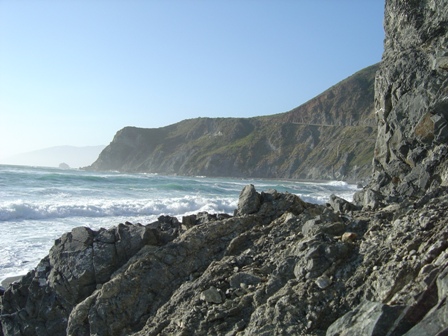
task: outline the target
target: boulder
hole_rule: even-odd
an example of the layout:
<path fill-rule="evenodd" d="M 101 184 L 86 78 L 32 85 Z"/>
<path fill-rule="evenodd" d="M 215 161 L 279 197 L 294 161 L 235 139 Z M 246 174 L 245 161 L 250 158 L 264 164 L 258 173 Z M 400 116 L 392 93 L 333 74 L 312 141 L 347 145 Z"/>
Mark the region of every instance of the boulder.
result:
<path fill-rule="evenodd" d="M 256 213 L 260 209 L 261 201 L 260 195 L 256 191 L 254 185 L 251 184 L 244 187 L 239 196 L 238 209 L 237 211 L 238 215 L 243 215 Z"/>
<path fill-rule="evenodd" d="M 336 212 L 338 212 L 342 214 L 348 212 L 359 210 L 359 207 L 352 203 L 347 201 L 344 199 L 333 194 L 331 194 L 329 200 L 329 204 L 333 209 Z"/>
<path fill-rule="evenodd" d="M 337 320 L 327 329 L 326 336 L 350 336 L 354 335 L 373 336 L 382 336 L 387 335 L 394 322 L 404 310 L 404 306 L 391 306 L 376 302 L 364 301 L 354 309 Z"/>
<path fill-rule="evenodd" d="M 212 286 L 208 289 L 203 291 L 200 296 L 200 299 L 207 302 L 208 303 L 213 303 L 218 304 L 222 303 L 222 298 L 220 292 L 214 287 Z"/>

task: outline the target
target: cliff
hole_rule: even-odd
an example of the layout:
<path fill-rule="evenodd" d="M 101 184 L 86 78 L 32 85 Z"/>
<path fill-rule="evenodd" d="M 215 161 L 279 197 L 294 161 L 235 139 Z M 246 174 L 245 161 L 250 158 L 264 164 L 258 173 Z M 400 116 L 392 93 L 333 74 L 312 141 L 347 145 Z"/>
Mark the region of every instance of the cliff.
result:
<path fill-rule="evenodd" d="M 216 176 L 312 179 L 347 179 L 358 180 L 366 178 L 371 172 L 371 164 L 376 136 L 375 118 L 373 106 L 374 86 L 374 77 L 379 65 L 374 65 L 356 73 L 303 105 L 289 112 L 270 116 L 251 118 L 201 118 L 186 120 L 169 126 L 156 129 L 148 129 L 129 127 L 120 130 L 108 147 L 104 149 L 97 160 L 87 169 L 104 171 L 111 170 L 126 172 L 141 172 L 169 174 Z"/>
<path fill-rule="evenodd" d="M 378 123 L 378 138 L 375 145 L 374 172 L 371 182 L 357 196 L 357 205 L 332 195 L 326 205 L 309 204 L 294 195 L 273 190 L 258 192 L 252 184 L 242 190 L 234 216 L 202 213 L 178 219 L 163 215 L 156 222 L 146 225 L 126 223 L 107 230 L 94 231 L 85 227 L 76 228 L 56 241 L 49 254 L 36 268 L 6 290 L 2 297 L 1 323 L 4 335 L 298 335 L 333 336 L 340 335 L 395 336 L 446 335 L 448 331 L 448 189 L 446 185 L 446 147 L 444 122 L 448 87 L 446 62 L 447 44 L 448 1 L 418 1 L 387 0 L 385 10 L 386 41 L 383 60 L 376 78 L 375 104 Z M 128 144 L 134 145 L 138 137 L 130 139 Z"/>
<path fill-rule="evenodd" d="M 448 121 L 448 96 L 447 1 L 391 1 L 387 2 L 385 14 L 385 48 L 380 68 L 376 76 L 375 89 L 375 111 L 378 123 L 378 134 L 374 153 L 373 178 L 367 192 L 358 197 L 358 203 L 387 203 L 391 198 L 399 201 L 421 197 L 426 192 L 447 184 L 448 174 L 447 159 Z"/>

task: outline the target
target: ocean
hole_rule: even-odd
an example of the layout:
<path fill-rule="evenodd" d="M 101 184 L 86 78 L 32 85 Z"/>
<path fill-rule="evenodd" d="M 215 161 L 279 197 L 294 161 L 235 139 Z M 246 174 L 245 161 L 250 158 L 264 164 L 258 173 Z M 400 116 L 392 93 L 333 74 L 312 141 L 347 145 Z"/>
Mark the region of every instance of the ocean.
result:
<path fill-rule="evenodd" d="M 0 165 L 0 282 L 8 277 L 23 275 L 35 267 L 40 260 L 47 255 L 56 238 L 78 226 L 86 226 L 93 229 L 106 228 L 128 221 L 134 223 L 149 224 L 162 215 L 176 216 L 181 220 L 182 216 L 202 212 L 232 214 L 237 207 L 239 194 L 245 185 L 253 184 L 258 192 L 273 189 L 282 192 L 286 191 L 297 195 L 307 202 L 322 204 L 326 202 L 332 193 L 351 201 L 357 186 L 340 181 L 322 182 L 304 182 L 284 180 L 217 178 L 197 177 L 165 176 L 154 174 L 129 174 L 109 172 L 105 173 L 63 169 L 21 166 Z"/>

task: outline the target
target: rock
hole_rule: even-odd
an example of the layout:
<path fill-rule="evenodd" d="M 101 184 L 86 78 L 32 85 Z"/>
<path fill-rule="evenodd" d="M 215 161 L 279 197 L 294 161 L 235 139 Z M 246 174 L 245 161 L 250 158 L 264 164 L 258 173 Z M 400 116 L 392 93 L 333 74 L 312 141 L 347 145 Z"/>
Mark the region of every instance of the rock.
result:
<path fill-rule="evenodd" d="M 345 224 L 341 223 L 342 222 L 337 221 L 336 217 L 326 218 L 325 213 L 323 214 L 305 222 L 305 223 L 302 227 L 302 232 L 304 236 L 314 236 L 320 233 L 325 233 L 329 235 L 339 235 L 343 233 L 346 228 Z"/>
<path fill-rule="evenodd" d="M 261 203 L 260 196 L 256 191 L 254 186 L 251 184 L 243 188 L 242 192 L 240 193 L 238 205 L 238 214 L 241 215 L 256 213 L 260 208 Z"/>
<path fill-rule="evenodd" d="M 423 195 L 433 182 L 438 183 L 441 175 L 446 176 L 448 165 L 446 156 L 433 156 L 434 151 L 446 150 L 447 146 L 445 139 L 447 135 L 446 110 L 447 103 L 446 92 L 448 85 L 446 81 L 446 69 L 438 66 L 443 63 L 447 52 L 445 23 L 448 16 L 446 6 L 435 9 L 433 2 L 425 3 L 418 1 L 410 3 L 397 0 L 387 0 L 385 10 L 385 29 L 386 33 L 385 48 L 380 68 L 377 74 L 375 97 L 375 108 L 378 119 L 378 134 L 374 158 L 375 175 L 389 177 L 385 183 L 375 179 L 367 187 L 387 196 L 395 187 L 397 192 L 405 198 L 417 198 Z M 373 199 L 367 197 L 365 206 Z M 423 49 L 419 48 L 423 42 L 427 46 Z"/>
<path fill-rule="evenodd" d="M 147 226 L 127 224 L 120 224 L 114 228 L 94 231 L 86 227 L 78 227 L 57 239 L 48 256 L 41 261 L 35 270 L 30 272 L 17 283 L 16 287 L 6 291 L 3 300 L 3 313 L 15 316 L 16 312 L 26 308 L 27 312 L 27 317 L 25 321 L 17 317 L 10 319 L 2 320 L 2 325 L 14 334 L 20 329 L 39 324 L 42 319 L 46 319 L 46 326 L 42 327 L 48 334 L 57 335 L 63 335 L 67 326 L 67 321 L 70 313 L 75 306 L 90 296 L 96 290 L 98 286 L 110 280 L 111 275 L 131 258 L 146 244 L 159 245 L 166 243 L 168 226 L 157 222 Z M 33 308 L 42 304 L 48 308 L 43 311 L 39 311 Z M 26 298 L 14 294 L 17 290 L 21 292 Z"/>
<path fill-rule="evenodd" d="M 321 289 L 325 289 L 330 286 L 332 282 L 330 278 L 328 276 L 324 275 L 323 275 L 319 277 L 315 280 L 316 285 Z"/>
<path fill-rule="evenodd" d="M 60 163 L 59 166 L 60 169 L 70 169 L 70 166 L 68 164 L 64 163 Z"/>
<path fill-rule="evenodd" d="M 381 202 L 384 198 L 384 196 L 378 192 L 375 191 L 371 189 L 366 189 L 368 190 L 363 191 L 363 198 L 362 203 L 364 206 L 364 208 L 374 210 L 379 208 L 381 204 Z"/>
<path fill-rule="evenodd" d="M 448 296 L 448 268 L 445 268 L 439 275 L 437 278 L 437 282 L 438 294 L 439 302 L 428 312 L 424 318 L 408 331 L 405 335 L 409 336 L 428 335 L 444 335 L 448 330 L 448 306 L 446 300 Z"/>
<path fill-rule="evenodd" d="M 345 232 L 341 237 L 341 241 L 347 243 L 353 243 L 357 238 L 358 237 L 356 233 L 352 232 Z"/>
<path fill-rule="evenodd" d="M 334 209 L 335 212 L 344 213 L 352 211 L 355 211 L 359 209 L 357 206 L 333 194 L 330 197 L 329 202 L 330 206 Z"/>
<path fill-rule="evenodd" d="M 353 335 L 378 336 L 382 336 L 387 335 L 390 328 L 393 323 L 401 313 L 405 307 L 399 306 L 390 306 L 377 302 L 364 301 L 360 305 L 337 320 L 327 329 L 326 336 L 349 336 Z"/>
<path fill-rule="evenodd" d="M 197 217 L 194 213 L 193 215 L 183 216 L 182 219 L 182 225 L 183 225 L 188 229 L 196 225 L 196 221 Z"/>
<path fill-rule="evenodd" d="M 237 273 L 233 275 L 229 278 L 229 283 L 231 287 L 236 288 L 240 288 L 242 283 L 246 285 L 246 286 L 251 285 L 255 286 L 259 284 L 261 282 L 261 278 L 248 273 L 242 272 L 241 273 Z"/>
<path fill-rule="evenodd" d="M 200 296 L 200 299 L 207 302 L 208 303 L 214 303 L 218 304 L 222 303 L 222 298 L 220 293 L 215 287 L 211 286 L 210 288 L 202 292 Z"/>
<path fill-rule="evenodd" d="M 446 269 L 448 262 L 448 225 L 444 215 L 448 207 L 448 195 L 441 190 L 432 192 L 433 197 L 416 200 L 420 205 L 401 212 L 395 204 L 375 211 L 355 211 L 345 225 L 337 215 L 326 207 L 308 205 L 292 194 L 270 191 L 262 194 L 259 213 L 215 220 L 213 215 L 197 214 L 207 222 L 184 231 L 179 230 L 179 222 L 168 216 L 161 216 L 158 221 L 145 226 L 126 223 L 112 229 L 95 231 L 79 227 L 57 240 L 52 250 L 53 256 L 43 259 L 36 269 L 6 290 L 2 298 L 3 311 L 0 317 L 5 335 L 15 335 L 26 329 L 54 335 L 81 335 L 88 334 L 111 335 L 122 333 L 136 336 L 180 333 L 204 335 L 239 332 L 243 334 L 271 334 L 280 328 L 289 334 L 382 334 L 401 335 L 407 332 L 420 333 L 424 330 L 437 331 L 445 327 Z M 56 277 L 54 259 L 69 257 L 73 278 Z M 301 231 L 310 220 L 320 228 L 316 234 L 304 235 Z M 422 231 L 419 218 L 431 214 L 432 226 Z M 334 234 L 345 226 L 355 231 L 345 231 L 347 238 L 335 239 Z M 162 239 L 165 232 L 178 232 L 178 236 L 167 243 Z M 116 246 L 120 240 L 120 256 L 107 246 Z M 45 313 L 37 309 L 42 303 L 49 309 Z M 361 234 L 356 244 L 348 243 Z M 69 274 L 61 264 L 57 269 Z M 132 245 L 146 242 L 139 248 Z M 50 280 L 49 273 L 54 274 L 54 280 Z"/>

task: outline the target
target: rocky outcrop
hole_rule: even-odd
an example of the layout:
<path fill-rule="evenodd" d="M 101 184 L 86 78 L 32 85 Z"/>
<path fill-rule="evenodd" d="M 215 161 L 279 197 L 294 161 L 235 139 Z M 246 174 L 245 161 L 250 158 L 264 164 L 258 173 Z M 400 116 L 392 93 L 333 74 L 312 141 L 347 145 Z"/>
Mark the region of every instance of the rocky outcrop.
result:
<path fill-rule="evenodd" d="M 176 219 L 167 220 L 162 216 L 158 222 L 145 226 L 141 225 L 121 224 L 112 229 L 95 231 L 85 227 L 79 227 L 57 239 L 48 256 L 42 260 L 35 269 L 22 278 L 20 282 L 13 283 L 2 297 L 2 310 L 1 321 L 5 335 L 65 335 L 69 315 L 72 310 L 78 311 L 76 306 L 104 284 L 108 283 L 113 273 L 121 267 L 144 246 L 157 246 L 166 244 L 178 235 L 180 225 Z"/>
<path fill-rule="evenodd" d="M 390 0 L 385 3 L 385 48 L 380 68 L 376 76 L 375 91 L 375 107 L 378 123 L 378 137 L 376 143 L 374 157 L 374 175 L 369 189 L 378 193 L 375 197 L 378 202 L 386 203 L 421 196 L 428 190 L 446 185 L 448 180 L 447 149 L 448 131 L 448 6 L 447 1 L 412 1 Z M 373 197 L 368 196 L 361 200 L 370 203 Z"/>
<path fill-rule="evenodd" d="M 5 335 L 274 335 L 437 335 L 448 328 L 446 299 L 448 288 L 448 225 L 445 214 L 448 209 L 448 194 L 444 188 L 430 197 L 423 197 L 418 202 L 397 204 L 372 212 L 362 210 L 347 202 L 332 196 L 332 206 L 308 204 L 295 195 L 270 190 L 259 193 L 249 184 L 241 193 L 235 217 L 200 214 L 195 218 L 185 217 L 188 227 L 169 216 L 163 216 L 155 223 L 144 225 L 121 224 L 114 229 L 94 231 L 80 226 L 57 240 L 48 257 L 20 281 L 11 285 L 3 295 L 1 321 Z"/>
<path fill-rule="evenodd" d="M 156 129 L 147 129 L 127 127 L 118 132 L 109 146 L 105 148 L 96 161 L 85 169 L 100 170 L 112 170 L 126 172 L 142 172 L 168 174 L 218 176 L 316 179 L 342 179 L 361 180 L 370 175 L 376 132 L 373 104 L 374 75 L 379 65 L 374 65 L 359 72 L 329 89 L 317 97 L 289 112 L 269 116 L 253 118 L 201 118 L 186 120 L 169 126 Z"/>

